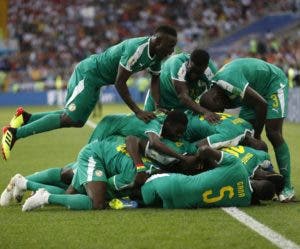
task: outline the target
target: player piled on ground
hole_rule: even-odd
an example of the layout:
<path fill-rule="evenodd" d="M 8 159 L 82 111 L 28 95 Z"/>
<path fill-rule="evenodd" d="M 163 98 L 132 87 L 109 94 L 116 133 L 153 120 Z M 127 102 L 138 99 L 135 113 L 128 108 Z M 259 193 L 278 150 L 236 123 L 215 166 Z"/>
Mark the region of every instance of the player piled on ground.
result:
<path fill-rule="evenodd" d="M 19 109 L 11 121 L 10 126 L 3 128 L 2 149 L 3 158 L 7 160 L 10 156 L 10 152 L 16 140 L 40 133 L 64 127 L 82 127 L 85 123 L 92 111 L 99 98 L 100 88 L 104 85 L 114 84 L 121 97 L 131 110 L 135 113 L 138 118 L 147 122 L 156 117 L 152 112 L 142 111 L 132 99 L 128 90 L 126 83 L 131 74 L 148 68 L 152 75 L 151 88 L 155 96 L 159 96 L 159 76 L 161 68 L 161 61 L 166 57 L 172 53 L 177 42 L 177 34 L 175 29 L 169 26 L 160 26 L 155 31 L 153 36 L 142 37 L 129 39 L 109 48 L 101 54 L 95 54 L 80 62 L 76 67 L 69 81 L 67 89 L 66 105 L 63 110 L 42 113 L 30 114 L 26 113 L 23 109 Z"/>
<path fill-rule="evenodd" d="M 241 110 L 239 116 L 253 124 L 255 137 L 260 139 L 262 130 L 265 125 L 266 134 L 274 149 L 280 173 L 284 176 L 285 182 L 285 187 L 279 197 L 281 201 L 289 201 L 294 198 L 295 192 L 291 184 L 291 166 L 289 149 L 283 137 L 282 129 L 284 120 L 287 114 L 288 94 L 288 81 L 286 76 L 282 70 L 276 66 L 258 59 L 250 58 L 240 58 L 233 61 L 223 66 L 216 74 L 213 79 L 216 82 L 217 86 L 211 88 L 206 96 L 207 104 L 206 108 L 216 111 L 225 107 L 236 106 L 241 106 Z M 228 95 L 230 99 L 230 104 L 223 102 L 224 93 Z"/>

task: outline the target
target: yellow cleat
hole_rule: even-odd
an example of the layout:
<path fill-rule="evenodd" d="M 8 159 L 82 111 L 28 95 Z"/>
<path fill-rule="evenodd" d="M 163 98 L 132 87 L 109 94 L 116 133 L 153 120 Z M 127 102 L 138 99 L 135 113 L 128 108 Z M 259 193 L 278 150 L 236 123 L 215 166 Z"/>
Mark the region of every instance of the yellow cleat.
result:
<path fill-rule="evenodd" d="M 124 197 L 126 198 L 116 199 L 112 199 L 109 203 L 110 208 L 113 209 L 119 210 L 122 209 L 129 209 L 136 208 L 138 207 L 138 203 L 136 201 L 130 200 L 131 199 Z"/>
<path fill-rule="evenodd" d="M 19 107 L 16 111 L 15 115 L 14 116 L 11 120 L 10 122 L 10 126 L 13 128 L 18 128 L 26 124 L 30 117 L 30 114 L 24 111 L 23 107 Z"/>
<path fill-rule="evenodd" d="M 15 136 L 16 130 L 13 128 L 7 126 L 3 128 L 2 144 L 1 145 L 2 155 L 4 159 L 5 160 L 9 159 L 11 150 L 16 140 Z"/>

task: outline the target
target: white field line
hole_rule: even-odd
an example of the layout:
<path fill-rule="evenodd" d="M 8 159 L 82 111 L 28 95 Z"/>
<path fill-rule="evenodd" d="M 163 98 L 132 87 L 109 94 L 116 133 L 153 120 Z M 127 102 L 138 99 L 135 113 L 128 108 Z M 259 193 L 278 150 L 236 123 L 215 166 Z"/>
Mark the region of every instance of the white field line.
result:
<path fill-rule="evenodd" d="M 300 249 L 300 246 L 289 240 L 283 236 L 257 221 L 253 218 L 247 214 L 243 212 L 237 208 L 233 207 L 234 208 L 222 208 L 222 210 L 231 216 L 251 229 L 256 232 L 263 237 L 268 240 L 272 243 L 279 248 L 284 249 Z M 97 127 L 95 123 L 89 120 L 85 123 L 90 127 L 93 128 Z"/>
<path fill-rule="evenodd" d="M 231 208 L 222 208 L 222 210 L 248 227 L 272 243 L 279 248 L 286 249 L 300 249 L 300 246 L 289 240 L 288 239 L 259 222 L 247 214 L 237 208 L 233 207 Z"/>

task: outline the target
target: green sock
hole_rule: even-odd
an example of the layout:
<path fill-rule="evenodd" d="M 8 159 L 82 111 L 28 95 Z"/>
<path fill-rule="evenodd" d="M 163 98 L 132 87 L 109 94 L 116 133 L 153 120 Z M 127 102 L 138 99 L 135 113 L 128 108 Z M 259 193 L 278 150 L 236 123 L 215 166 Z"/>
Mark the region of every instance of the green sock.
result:
<path fill-rule="evenodd" d="M 49 185 L 44 184 L 35 182 L 28 180 L 26 185 L 27 189 L 28 190 L 35 191 L 41 188 L 45 188 L 49 193 L 54 194 L 63 194 L 65 193 L 65 189 L 60 188 L 55 186 Z"/>
<path fill-rule="evenodd" d="M 54 204 L 61 205 L 73 210 L 91 210 L 93 205 L 92 206 L 92 201 L 88 196 L 80 194 L 62 194 L 64 195 L 58 194 L 50 194 L 49 198 L 48 200 L 49 204 Z"/>
<path fill-rule="evenodd" d="M 62 182 L 61 181 L 61 168 L 49 168 L 51 169 L 44 170 L 25 177 L 28 180 L 33 182 L 56 186 L 61 188 L 65 189 L 69 186 Z"/>
<path fill-rule="evenodd" d="M 285 142 L 276 148 L 274 148 L 276 159 L 279 169 L 280 174 L 282 174 L 285 180 L 285 186 L 290 187 L 291 187 L 290 177 L 291 173 L 290 160 L 290 154 L 288 146 Z"/>
<path fill-rule="evenodd" d="M 59 111 L 44 112 L 36 113 L 31 114 L 31 115 L 27 123 L 27 124 L 30 123 L 34 122 L 35 121 L 44 117 L 45 116 L 52 114 L 60 114 L 60 115 L 65 111 L 61 110 L 57 110 Z"/>
<path fill-rule="evenodd" d="M 60 128 L 60 120 L 61 114 L 57 113 L 50 113 L 50 114 L 43 117 L 35 121 L 25 125 L 17 129 L 16 136 L 17 139 L 22 138 L 36 134 Z"/>

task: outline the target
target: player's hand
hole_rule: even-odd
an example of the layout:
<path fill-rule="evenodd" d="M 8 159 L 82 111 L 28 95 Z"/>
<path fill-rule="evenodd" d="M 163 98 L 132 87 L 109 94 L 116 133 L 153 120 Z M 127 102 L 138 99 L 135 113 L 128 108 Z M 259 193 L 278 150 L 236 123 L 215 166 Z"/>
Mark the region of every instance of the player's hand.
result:
<path fill-rule="evenodd" d="M 156 116 L 153 112 L 145 111 L 139 110 L 141 111 L 139 111 L 135 113 L 138 118 L 142 120 L 146 123 L 147 123 L 153 119 L 157 117 Z"/>
<path fill-rule="evenodd" d="M 220 120 L 220 116 L 217 114 L 213 112 L 208 111 L 203 114 L 205 120 L 206 120 L 211 123 L 218 123 Z"/>

